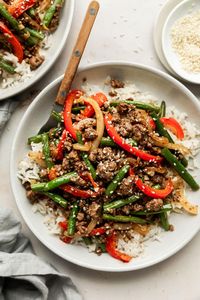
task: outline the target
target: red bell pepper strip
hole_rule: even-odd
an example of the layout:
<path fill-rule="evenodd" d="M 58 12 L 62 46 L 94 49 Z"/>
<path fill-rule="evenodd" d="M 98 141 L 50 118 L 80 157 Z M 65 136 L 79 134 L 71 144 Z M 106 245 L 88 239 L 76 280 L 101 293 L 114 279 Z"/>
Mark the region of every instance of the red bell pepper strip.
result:
<path fill-rule="evenodd" d="M 50 181 L 51 180 L 52 180 L 56 178 L 57 177 L 56 170 L 53 166 L 49 171 L 48 176 Z"/>
<path fill-rule="evenodd" d="M 62 221 L 58 223 L 59 227 L 63 229 L 63 230 L 67 230 L 68 226 L 68 225 L 67 221 Z"/>
<path fill-rule="evenodd" d="M 182 140 L 184 137 L 184 132 L 180 124 L 173 118 L 161 117 L 163 118 L 160 118 L 161 123 L 175 135 L 178 139 Z"/>
<path fill-rule="evenodd" d="M 132 259 L 132 257 L 128 255 L 117 250 L 117 236 L 115 232 L 114 231 L 107 237 L 106 242 L 106 249 L 109 254 L 113 257 L 117 259 L 127 263 L 128 262 Z"/>
<path fill-rule="evenodd" d="M 155 130 L 156 129 L 156 125 L 154 120 L 152 120 L 154 119 L 149 116 L 149 123 L 152 129 Z"/>
<path fill-rule="evenodd" d="M 73 126 L 72 121 L 71 112 L 74 100 L 77 99 L 79 99 L 83 94 L 83 92 L 79 90 L 72 90 L 67 96 L 64 109 L 63 116 L 64 120 L 65 128 L 70 134 L 74 140 L 77 140 L 76 131 Z"/>
<path fill-rule="evenodd" d="M 14 55 L 18 58 L 19 63 L 21 63 L 23 59 L 23 50 L 22 46 L 19 41 L 13 34 L 9 29 L 4 23 L 0 21 L 0 30 L 4 35 L 5 38 L 12 47 Z"/>
<path fill-rule="evenodd" d="M 122 148 L 128 152 L 146 161 L 159 162 L 161 162 L 163 159 L 159 156 L 155 156 L 148 153 L 135 147 L 134 147 L 127 143 L 125 139 L 121 137 L 120 136 L 115 129 L 112 124 L 112 116 L 111 114 L 107 114 L 104 119 L 105 124 L 108 134 L 116 144 L 117 144 Z"/>
<path fill-rule="evenodd" d="M 17 18 L 27 10 L 33 6 L 35 5 L 36 1 L 37 0 L 15 0 L 9 7 L 8 5 L 8 10 L 11 15 L 15 18 Z"/>
<path fill-rule="evenodd" d="M 61 236 L 60 238 L 63 242 L 68 244 L 72 242 L 71 241 L 74 239 L 72 237 L 66 236 Z"/>
<path fill-rule="evenodd" d="M 90 190 L 82 190 L 70 185 L 66 184 L 61 186 L 60 187 L 63 191 L 71 194 L 76 197 L 84 198 L 84 199 L 97 197 L 99 194 L 99 192 L 95 192 Z"/>
<path fill-rule="evenodd" d="M 164 189 L 158 189 L 152 188 L 152 187 L 145 184 L 143 182 L 140 178 L 136 177 L 135 179 L 135 183 L 138 188 L 146 195 L 153 198 L 158 198 L 162 199 L 167 197 L 173 190 L 173 184 L 171 179 L 168 179 L 166 183 L 166 185 Z"/>
<path fill-rule="evenodd" d="M 65 129 L 64 129 L 62 133 L 61 138 L 57 146 L 57 159 L 62 160 L 63 158 L 63 153 L 64 143 L 66 139 L 67 133 Z"/>
<path fill-rule="evenodd" d="M 107 230 L 103 227 L 98 227 L 100 228 L 95 228 L 90 232 L 90 236 L 95 236 L 98 235 L 96 236 L 103 235 L 106 231 Z"/>
<path fill-rule="evenodd" d="M 107 100 L 107 99 L 106 95 L 100 92 L 99 93 L 95 93 L 97 94 L 91 96 L 91 98 L 95 100 L 99 105 L 101 108 L 102 106 Z M 93 116 L 94 112 L 94 110 L 92 106 L 91 105 L 87 105 L 87 107 L 81 112 L 81 116 L 85 117 L 83 118 L 88 117 L 88 118 L 92 116 Z"/>

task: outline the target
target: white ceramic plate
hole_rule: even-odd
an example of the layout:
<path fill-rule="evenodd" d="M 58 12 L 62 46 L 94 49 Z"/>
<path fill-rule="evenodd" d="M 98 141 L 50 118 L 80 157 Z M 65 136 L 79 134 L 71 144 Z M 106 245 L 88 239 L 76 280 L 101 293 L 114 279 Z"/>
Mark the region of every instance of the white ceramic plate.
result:
<path fill-rule="evenodd" d="M 45 60 L 39 68 L 32 72 L 32 76 L 21 83 L 17 84 L 13 87 L 9 87 L 5 89 L 0 89 L 0 101 L 6 98 L 11 97 L 23 91 L 28 88 L 39 80 L 52 66 L 58 57 L 62 50 L 64 46 L 68 36 L 71 26 L 74 10 L 74 0 L 66 0 L 62 9 L 60 17 L 60 22 L 58 27 L 55 32 L 51 35 L 49 40 L 50 46 L 45 52 Z"/>
<path fill-rule="evenodd" d="M 183 1 L 176 6 L 174 8 L 169 14 L 163 27 L 161 41 L 163 54 L 165 59 L 172 70 L 180 77 L 189 82 L 193 83 L 200 84 L 200 73 L 194 73 L 186 71 L 183 67 L 178 56 L 172 47 L 171 42 L 171 29 L 177 20 L 189 14 L 191 14 L 200 10 L 200 5 L 199 1 L 191 0 L 185 0 L 187 1 Z"/>
<path fill-rule="evenodd" d="M 171 69 L 171 68 L 165 58 L 163 53 L 161 41 L 162 35 L 163 26 L 164 26 L 166 19 L 174 7 L 179 4 L 182 0 L 168 0 L 164 6 L 161 9 L 156 19 L 154 26 L 153 36 L 154 42 L 154 46 L 157 54 L 161 62 L 166 69 L 172 74 L 177 77 L 179 76 Z"/>
<path fill-rule="evenodd" d="M 99 256 L 93 253 L 89 253 L 86 249 L 80 246 L 71 245 L 67 245 L 60 241 L 58 237 L 52 236 L 48 231 L 43 223 L 43 217 L 39 214 L 32 213 L 31 205 L 25 196 L 25 191 L 16 175 L 19 161 L 23 159 L 29 149 L 27 145 L 27 138 L 36 134 L 48 117 L 61 80 L 60 77 L 44 89 L 31 104 L 25 114 L 17 130 L 12 147 L 10 170 L 12 190 L 19 209 L 26 223 L 38 239 L 47 247 L 55 253 L 65 259 L 78 265 L 97 270 L 119 272 L 139 269 L 153 265 L 167 258 L 175 253 L 188 243 L 197 232 L 200 226 L 200 215 L 194 217 L 186 214 L 175 214 L 171 216 L 170 221 L 175 227 L 175 232 L 163 232 L 161 242 L 150 242 L 141 258 L 134 259 L 128 264 L 120 262 L 106 254 Z M 179 82 L 170 76 L 160 71 L 141 65 L 126 63 L 103 63 L 93 65 L 80 71 L 74 81 L 74 87 L 78 88 L 81 86 L 83 78 L 87 78 L 89 83 L 102 87 L 108 75 L 123 80 L 128 80 L 134 82 L 141 91 L 147 91 L 156 96 L 160 100 L 164 99 L 168 105 L 174 105 L 181 111 L 186 111 L 194 122 L 200 127 L 200 121 L 199 117 L 200 111 L 200 106 L 197 100 L 193 94 Z M 188 198 L 194 202 L 198 203 L 200 196 L 200 192 L 188 192 Z M 200 175 L 198 178 L 200 182 Z"/>

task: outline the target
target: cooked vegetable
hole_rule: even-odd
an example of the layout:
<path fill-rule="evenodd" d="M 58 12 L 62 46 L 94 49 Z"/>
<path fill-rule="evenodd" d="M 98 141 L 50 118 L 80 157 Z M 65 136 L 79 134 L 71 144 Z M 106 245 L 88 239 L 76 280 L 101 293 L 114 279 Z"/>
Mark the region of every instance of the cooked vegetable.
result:
<path fill-rule="evenodd" d="M 152 155 L 146 152 L 132 146 L 125 141 L 125 139 L 121 138 L 115 129 L 112 125 L 112 116 L 111 114 L 107 114 L 104 119 L 106 128 L 109 135 L 115 143 L 119 145 L 122 148 L 133 155 L 134 155 L 141 158 L 142 159 L 148 161 L 157 162 L 161 162 L 162 160 L 162 158 L 161 157 Z"/>
<path fill-rule="evenodd" d="M 11 5 L 8 6 L 8 10 L 11 15 L 15 18 L 17 18 L 21 15 L 27 10 L 33 6 L 36 2 L 36 0 L 14 0 Z"/>
<path fill-rule="evenodd" d="M 52 190 L 71 181 L 71 178 L 77 176 L 77 174 L 76 172 L 72 172 L 67 174 L 66 174 L 62 176 L 56 178 L 48 182 L 42 183 L 36 183 L 31 185 L 31 189 L 34 191 L 47 191 Z"/>
<path fill-rule="evenodd" d="M 134 195 L 126 199 L 122 199 L 113 201 L 108 203 L 105 203 L 103 206 L 104 211 L 109 211 L 113 209 L 119 208 L 131 203 L 135 202 L 140 199 L 140 196 Z"/>
<path fill-rule="evenodd" d="M 78 202 L 76 202 L 78 201 L 74 202 L 69 216 L 68 223 L 67 234 L 70 236 L 74 235 L 76 227 L 76 220 L 78 212 Z"/>
<path fill-rule="evenodd" d="M 165 117 L 166 113 L 166 105 L 165 101 L 162 101 L 160 107 L 160 109 L 158 113 L 159 118 Z"/>
<path fill-rule="evenodd" d="M 96 93 L 96 94 L 91 96 L 91 98 L 97 102 L 99 106 L 99 107 L 103 106 L 103 104 L 107 101 L 107 97 L 102 93 Z M 86 118 L 86 117 L 88 118 L 93 116 L 95 112 L 92 105 L 87 105 L 87 106 L 81 113 L 82 116 Z"/>
<path fill-rule="evenodd" d="M 107 237 L 106 242 L 106 250 L 111 256 L 124 262 L 129 262 L 132 258 L 132 257 L 128 255 L 117 250 L 117 236 L 115 232 L 113 232 Z"/>
<path fill-rule="evenodd" d="M 66 130 L 68 131 L 74 140 L 77 140 L 76 130 L 74 128 L 72 123 L 71 114 L 73 104 L 75 100 L 75 99 L 79 99 L 83 94 L 83 92 L 79 90 L 73 90 L 67 95 L 66 99 L 63 116 L 64 118 L 64 122 Z"/>
<path fill-rule="evenodd" d="M 0 57 L 0 69 L 2 69 L 11 74 L 14 74 L 15 72 L 15 68 L 10 64 L 6 61 Z"/>
<path fill-rule="evenodd" d="M 171 153 L 169 149 L 165 148 L 164 147 L 161 151 L 161 153 L 163 156 L 167 161 L 177 172 L 188 184 L 193 190 L 197 190 L 199 189 L 199 185 L 192 176 L 181 163 L 182 162 L 178 161 L 176 157 Z"/>
<path fill-rule="evenodd" d="M 50 151 L 49 138 L 48 133 L 44 133 L 42 136 L 43 150 L 44 155 L 45 157 L 45 161 L 48 168 L 51 169 L 54 164 L 53 163 Z"/>
<path fill-rule="evenodd" d="M 175 119 L 170 117 L 171 118 L 162 117 L 161 119 L 160 117 L 160 122 L 167 128 L 175 135 L 176 135 L 177 138 L 181 140 L 184 138 L 184 132 L 181 126 Z"/>
<path fill-rule="evenodd" d="M 173 190 L 173 184 L 171 180 L 172 179 L 168 179 L 166 183 L 166 185 L 164 189 L 157 189 L 147 185 L 143 183 L 143 182 L 140 178 L 136 177 L 135 179 L 135 183 L 138 188 L 146 195 L 153 198 L 158 198 L 162 199 L 168 197 L 166 196 L 170 195 Z"/>
<path fill-rule="evenodd" d="M 61 5 L 63 0 L 54 0 L 53 4 L 49 7 L 44 16 L 43 21 L 44 26 L 49 27 L 50 24 L 52 20 L 58 6 Z"/>
<path fill-rule="evenodd" d="M 105 214 L 104 212 L 103 217 L 104 220 L 108 220 L 116 222 L 131 222 L 141 224 L 146 224 L 147 222 L 146 220 L 138 217 L 130 216 L 118 215 L 114 216 L 109 214 Z"/>
<path fill-rule="evenodd" d="M 19 62 L 21 63 L 23 59 L 23 49 L 19 41 L 13 34 L 9 29 L 4 23 L 0 21 L 0 30 L 4 35 L 4 36 L 8 43 L 10 43 L 12 47 L 14 55 L 17 57 Z"/>
<path fill-rule="evenodd" d="M 163 211 L 165 212 L 160 213 L 160 217 L 161 225 L 165 231 L 168 231 L 170 228 L 170 224 L 169 224 L 167 212 Z"/>
<path fill-rule="evenodd" d="M 129 165 L 126 165 L 122 167 L 112 181 L 108 186 L 109 187 L 107 187 L 105 192 L 106 196 L 109 196 L 113 194 L 116 189 L 118 185 L 122 180 L 124 178 L 130 167 Z"/>
<path fill-rule="evenodd" d="M 87 167 L 93 178 L 94 179 L 96 179 L 97 176 L 96 171 L 94 167 L 90 161 L 88 157 L 88 154 L 83 152 L 82 151 L 81 155 Z M 82 145 L 83 144 L 82 137 L 81 133 L 79 132 L 77 132 L 77 139 L 78 143 Z"/>
<path fill-rule="evenodd" d="M 30 35 L 30 34 L 23 25 L 22 25 L 10 14 L 2 3 L 0 3 L 0 15 L 6 20 L 7 20 L 10 25 L 20 36 L 21 37 L 26 40 L 27 43 L 32 46 L 38 43 L 38 40 Z"/>
<path fill-rule="evenodd" d="M 56 203 L 60 205 L 61 207 L 66 208 L 67 206 L 67 200 L 61 196 L 60 195 L 48 192 L 43 192 L 43 194 L 45 194 L 47 196 Z"/>
<path fill-rule="evenodd" d="M 90 190 L 82 190 L 70 185 L 66 184 L 64 184 L 64 185 L 60 187 L 64 192 L 74 195 L 74 196 L 79 197 L 85 199 L 90 198 L 94 198 L 98 196 L 99 194 L 99 192 L 95 192 Z"/>

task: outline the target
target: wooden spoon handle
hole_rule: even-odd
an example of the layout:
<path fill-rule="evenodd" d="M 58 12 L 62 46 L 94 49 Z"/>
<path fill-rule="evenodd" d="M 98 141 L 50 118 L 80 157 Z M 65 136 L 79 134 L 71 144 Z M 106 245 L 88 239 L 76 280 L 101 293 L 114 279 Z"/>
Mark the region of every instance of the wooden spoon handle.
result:
<path fill-rule="evenodd" d="M 86 45 L 88 39 L 95 20 L 99 9 L 99 3 L 96 1 L 92 1 L 89 5 L 82 26 L 80 30 L 79 35 L 72 53 L 62 81 L 56 98 L 55 102 L 61 105 L 63 105 L 65 101 L 67 93 L 68 93 L 75 75 L 79 64 Z"/>

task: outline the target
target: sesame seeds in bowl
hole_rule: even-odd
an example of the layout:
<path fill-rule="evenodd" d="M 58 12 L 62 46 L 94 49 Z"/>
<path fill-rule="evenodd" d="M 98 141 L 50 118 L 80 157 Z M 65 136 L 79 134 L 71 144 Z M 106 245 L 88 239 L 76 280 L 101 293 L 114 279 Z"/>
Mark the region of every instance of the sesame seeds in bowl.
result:
<path fill-rule="evenodd" d="M 178 76 L 187 81 L 193 83 L 200 84 L 200 3 L 197 1 L 186 0 L 177 5 L 171 12 L 166 20 L 162 33 L 162 49 L 166 60 L 171 68 Z"/>

